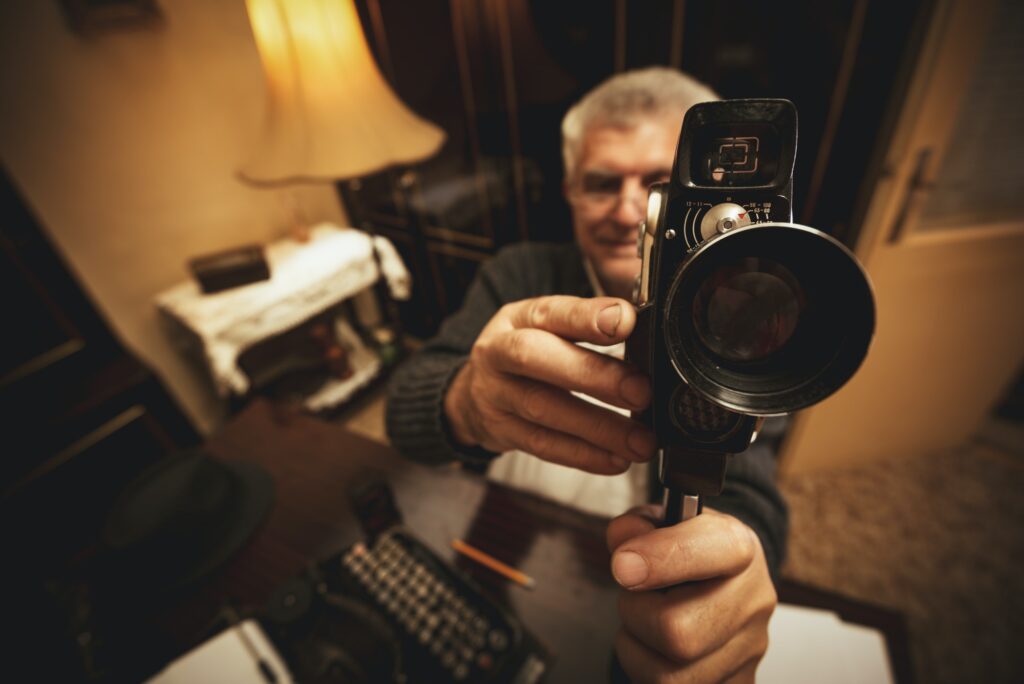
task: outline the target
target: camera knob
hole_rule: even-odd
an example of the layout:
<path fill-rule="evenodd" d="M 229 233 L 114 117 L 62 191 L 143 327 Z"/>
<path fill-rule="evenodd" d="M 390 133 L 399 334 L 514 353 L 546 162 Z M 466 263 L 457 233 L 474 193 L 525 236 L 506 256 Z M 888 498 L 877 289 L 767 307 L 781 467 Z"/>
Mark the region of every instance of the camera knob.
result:
<path fill-rule="evenodd" d="M 706 212 L 701 221 L 701 236 L 704 241 L 718 234 L 722 234 L 734 229 L 749 225 L 753 222 L 746 208 L 734 203 L 723 203 L 714 206 Z"/>

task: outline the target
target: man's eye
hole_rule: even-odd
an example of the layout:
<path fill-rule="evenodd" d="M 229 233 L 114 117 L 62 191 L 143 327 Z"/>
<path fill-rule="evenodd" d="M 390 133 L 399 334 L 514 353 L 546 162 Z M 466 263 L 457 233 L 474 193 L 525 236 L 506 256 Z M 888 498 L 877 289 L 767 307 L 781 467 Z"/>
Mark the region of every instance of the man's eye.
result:
<path fill-rule="evenodd" d="M 582 178 L 581 188 L 584 193 L 593 194 L 618 194 L 621 189 L 623 180 L 621 176 L 598 174 L 584 174 Z"/>
<path fill-rule="evenodd" d="M 651 173 L 644 176 L 641 181 L 645 189 L 656 183 L 669 181 L 671 174 L 671 172 L 667 170 L 663 170 Z"/>

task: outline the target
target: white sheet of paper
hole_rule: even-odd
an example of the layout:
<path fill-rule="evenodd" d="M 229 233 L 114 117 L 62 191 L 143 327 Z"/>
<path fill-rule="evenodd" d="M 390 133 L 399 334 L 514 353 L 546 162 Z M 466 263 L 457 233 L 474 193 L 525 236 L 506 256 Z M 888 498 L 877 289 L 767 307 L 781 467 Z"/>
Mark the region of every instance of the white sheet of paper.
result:
<path fill-rule="evenodd" d="M 833 612 L 784 604 L 779 604 L 769 624 L 769 648 L 757 671 L 757 681 L 761 684 L 894 684 L 883 634 L 875 629 L 843 622 Z M 248 619 L 235 628 L 224 631 L 176 660 L 148 681 L 148 684 L 251 684 L 264 684 L 257 664 L 235 629 L 244 629 L 256 650 L 269 664 L 282 684 L 291 684 L 293 680 L 281 658 L 256 622 Z"/>
<path fill-rule="evenodd" d="M 276 675 L 279 684 L 291 684 L 293 680 L 284 663 L 258 624 L 253 620 L 246 620 L 235 627 L 220 633 L 174 661 L 149 680 L 147 684 L 266 684 L 257 662 L 246 647 L 236 630 L 243 629 L 256 651 L 268 664 Z"/>
<path fill-rule="evenodd" d="M 894 680 L 891 671 L 884 637 L 878 630 L 841 621 L 835 613 L 793 605 L 780 604 L 773 615 L 769 627 L 769 648 L 757 671 L 757 681 L 762 684 L 818 684 L 825 681 L 834 684 L 893 684 Z"/>

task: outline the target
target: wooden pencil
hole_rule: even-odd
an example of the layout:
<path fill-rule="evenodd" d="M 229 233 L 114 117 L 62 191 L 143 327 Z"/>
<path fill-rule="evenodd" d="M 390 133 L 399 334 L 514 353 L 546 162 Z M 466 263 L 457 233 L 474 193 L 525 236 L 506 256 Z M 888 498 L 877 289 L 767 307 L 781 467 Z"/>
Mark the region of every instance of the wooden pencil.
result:
<path fill-rule="evenodd" d="M 536 585 L 534 579 L 523 573 L 505 564 L 482 551 L 473 547 L 459 539 L 454 539 L 451 544 L 454 550 L 526 588 L 532 588 Z"/>

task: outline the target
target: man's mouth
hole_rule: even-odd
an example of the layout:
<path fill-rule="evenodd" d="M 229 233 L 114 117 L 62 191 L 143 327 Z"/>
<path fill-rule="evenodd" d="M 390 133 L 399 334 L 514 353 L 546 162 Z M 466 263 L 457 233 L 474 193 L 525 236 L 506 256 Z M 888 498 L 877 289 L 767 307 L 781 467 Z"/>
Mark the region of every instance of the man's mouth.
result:
<path fill-rule="evenodd" d="M 629 247 L 635 249 L 636 241 L 635 235 L 631 237 L 620 239 L 606 238 L 602 238 L 598 240 L 599 243 L 608 248 L 616 250 Z"/>

